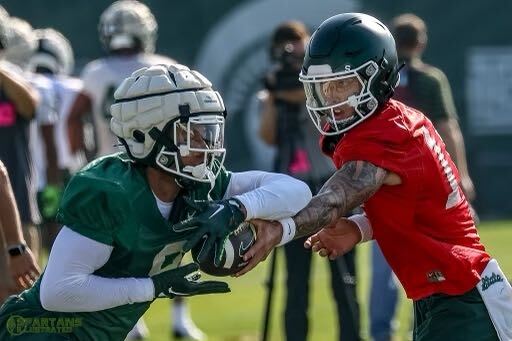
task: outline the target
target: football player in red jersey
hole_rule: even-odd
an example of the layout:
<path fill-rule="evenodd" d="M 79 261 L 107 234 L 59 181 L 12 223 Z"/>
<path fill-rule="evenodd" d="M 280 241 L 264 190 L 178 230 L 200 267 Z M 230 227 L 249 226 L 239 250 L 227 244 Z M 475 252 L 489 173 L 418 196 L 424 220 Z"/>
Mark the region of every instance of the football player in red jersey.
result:
<path fill-rule="evenodd" d="M 371 16 L 357 13 L 346 13 L 331 17 L 319 26 L 309 43 L 300 77 L 305 89 L 309 114 L 315 125 L 323 135 L 321 145 L 323 152 L 330 156 L 338 169 L 306 207 L 290 219 L 277 222 L 256 220 L 258 240 L 245 256 L 249 264 L 238 275 L 246 273 L 267 256 L 272 248 L 295 238 L 312 235 L 304 245 L 321 255 L 336 258 L 360 242 L 375 238 L 414 305 L 415 315 L 414 340 L 512 340 L 512 289 L 495 260 L 491 258 L 481 243 L 465 197 L 459 186 L 460 176 L 441 139 L 430 121 L 420 112 L 390 98 L 400 78 L 394 39 L 385 25 Z M 360 205 L 364 207 L 365 214 L 343 219 L 344 215 Z"/>

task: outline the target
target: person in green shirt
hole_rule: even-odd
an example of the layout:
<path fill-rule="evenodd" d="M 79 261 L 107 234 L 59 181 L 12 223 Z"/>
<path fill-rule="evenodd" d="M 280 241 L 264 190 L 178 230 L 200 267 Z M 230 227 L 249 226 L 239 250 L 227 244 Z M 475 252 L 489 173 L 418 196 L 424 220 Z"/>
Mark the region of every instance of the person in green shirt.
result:
<path fill-rule="evenodd" d="M 206 234 L 213 243 L 205 243 L 203 256 L 212 247 L 223 250 L 224 234 L 236 229 L 243 221 L 258 218 L 278 220 L 297 212 L 308 203 L 312 195 L 306 184 L 289 176 L 256 171 L 233 173 L 223 167 L 225 151 L 223 144 L 226 111 L 221 97 L 203 75 L 184 65 L 157 65 L 140 69 L 124 80 L 115 93 L 115 102 L 112 106 L 111 128 L 126 152 L 106 156 L 95 160 L 74 175 L 65 189 L 57 217 L 63 228 L 55 240 L 46 269 L 32 288 L 17 296 L 13 296 L 0 308 L 0 340 L 122 340 L 155 299 L 229 292 L 228 284 L 216 281 L 200 282 L 197 263 L 180 266 L 183 255 Z M 208 227 L 180 229 L 177 222 L 188 221 L 196 214 L 197 207 L 204 209 L 206 205 L 213 209 Z"/>

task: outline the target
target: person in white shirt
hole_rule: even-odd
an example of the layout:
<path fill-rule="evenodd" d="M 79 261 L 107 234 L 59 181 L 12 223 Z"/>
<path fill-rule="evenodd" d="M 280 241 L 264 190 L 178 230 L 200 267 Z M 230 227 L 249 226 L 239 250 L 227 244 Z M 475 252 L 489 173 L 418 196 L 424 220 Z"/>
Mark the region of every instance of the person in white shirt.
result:
<path fill-rule="evenodd" d="M 77 97 L 72 108 L 68 121 L 70 145 L 72 153 L 89 148 L 86 144 L 91 144 L 84 135 L 81 122 L 84 116 L 91 112 L 96 135 L 96 156 L 102 156 L 118 151 L 115 147 L 117 143 L 116 138 L 109 129 L 110 114 L 109 109 L 113 99 L 113 93 L 122 81 L 134 71 L 143 67 L 159 64 L 174 64 L 175 60 L 154 53 L 157 31 L 157 23 L 149 8 L 140 2 L 132 0 L 121 0 L 112 4 L 102 13 L 99 23 L 99 36 L 107 56 L 92 61 L 86 65 L 82 72 L 83 89 Z"/>

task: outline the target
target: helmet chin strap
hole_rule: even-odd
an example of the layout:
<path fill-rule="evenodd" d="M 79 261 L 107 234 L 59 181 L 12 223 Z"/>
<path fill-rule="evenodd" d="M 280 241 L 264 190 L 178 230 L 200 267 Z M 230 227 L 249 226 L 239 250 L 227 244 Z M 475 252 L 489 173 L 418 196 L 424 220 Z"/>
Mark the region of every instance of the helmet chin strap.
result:
<path fill-rule="evenodd" d="M 212 190 L 215 184 L 215 175 L 204 163 L 196 166 L 187 166 L 183 167 L 183 171 L 189 173 L 194 177 L 200 179 L 207 178 L 209 182 Z"/>

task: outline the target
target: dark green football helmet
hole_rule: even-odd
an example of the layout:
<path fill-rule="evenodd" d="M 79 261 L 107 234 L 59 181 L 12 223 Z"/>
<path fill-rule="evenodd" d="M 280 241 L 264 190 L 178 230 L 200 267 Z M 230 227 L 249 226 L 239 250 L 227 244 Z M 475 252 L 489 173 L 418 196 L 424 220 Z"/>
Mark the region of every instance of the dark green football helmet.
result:
<path fill-rule="evenodd" d="M 313 34 L 307 48 L 305 58 L 299 78 L 304 86 L 307 99 L 306 107 L 317 129 L 324 135 L 337 135 L 347 131 L 372 115 L 380 105 L 388 101 L 399 81 L 399 70 L 394 39 L 387 27 L 374 17 L 359 13 L 344 13 L 332 17 L 324 21 Z M 346 93 L 346 97 L 340 98 L 332 95 L 332 81 L 336 82 L 335 93 Z M 344 84 L 351 84 L 356 90 L 348 93 L 341 91 Z"/>

